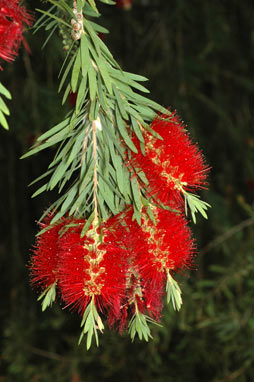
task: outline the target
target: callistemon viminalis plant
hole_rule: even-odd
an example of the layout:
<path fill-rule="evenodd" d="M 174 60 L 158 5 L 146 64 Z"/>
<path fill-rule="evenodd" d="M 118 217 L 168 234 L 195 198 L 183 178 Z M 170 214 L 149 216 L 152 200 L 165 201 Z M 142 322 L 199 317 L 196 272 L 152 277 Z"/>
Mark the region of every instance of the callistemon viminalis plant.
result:
<path fill-rule="evenodd" d="M 26 26 L 31 26 L 33 18 L 27 11 L 23 5 L 20 5 L 20 0 L 0 0 L 0 70 L 3 69 L 1 65 L 1 59 L 5 61 L 10 62 L 14 60 L 18 53 L 18 49 L 22 40 L 25 44 L 26 48 L 28 48 L 28 46 L 24 39 L 23 34 Z M 2 96 L 6 97 L 7 99 L 11 99 L 11 96 L 8 90 L 0 83 L 0 124 L 6 129 L 8 129 L 8 124 L 6 120 L 5 115 L 9 115 L 9 110 L 3 100 Z"/>
<path fill-rule="evenodd" d="M 64 62 L 60 71 L 59 91 L 63 90 L 63 104 L 71 94 L 76 94 L 76 101 L 66 118 L 40 136 L 35 144 L 24 157 L 36 154 L 45 149 L 58 145 L 55 157 L 44 174 L 40 175 L 33 183 L 44 181 L 32 196 L 57 188 L 60 194 L 59 198 L 46 210 L 41 219 L 42 225 L 30 263 L 32 285 L 40 288 L 43 308 L 51 305 L 57 292 L 63 308 L 76 311 L 82 317 L 80 342 L 85 335 L 89 349 L 94 335 L 98 345 L 98 330 L 102 332 L 106 321 L 111 329 L 129 332 L 132 339 L 136 337 L 147 340 L 151 337 L 150 323 L 158 323 L 161 317 L 165 293 L 174 310 L 179 310 L 182 303 L 181 290 L 173 275 L 191 267 L 195 245 L 185 216 L 189 211 L 195 223 L 197 211 L 205 217 L 208 204 L 200 200 L 197 192 L 206 186 L 207 166 L 197 146 L 192 141 L 184 126 L 175 114 L 142 95 L 148 90 L 141 84 L 147 78 L 122 70 L 99 35 L 108 31 L 90 19 L 100 16 L 97 9 L 100 1 L 88 0 L 73 1 L 72 9 L 67 1 L 53 2 L 49 1 L 52 5 L 49 11 L 39 11 L 44 15 L 35 23 L 35 28 L 45 27 L 51 36 L 57 29 L 64 38 L 63 47 Z M 104 3 L 111 4 L 110 0 L 100 0 Z"/>

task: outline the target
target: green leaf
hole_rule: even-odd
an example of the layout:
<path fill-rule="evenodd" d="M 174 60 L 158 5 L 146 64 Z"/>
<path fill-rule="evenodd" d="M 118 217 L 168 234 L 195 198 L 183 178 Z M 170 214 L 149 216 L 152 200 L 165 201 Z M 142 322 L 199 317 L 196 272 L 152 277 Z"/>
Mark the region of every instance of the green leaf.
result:
<path fill-rule="evenodd" d="M 103 86 L 102 81 L 100 76 L 98 76 L 97 87 L 98 85 L 98 99 L 102 108 L 103 108 L 106 113 L 108 112 L 109 108 L 109 107 L 106 96 L 105 92 L 103 90 Z"/>
<path fill-rule="evenodd" d="M 139 114 L 143 116 L 141 117 L 145 120 L 151 121 L 152 120 L 156 117 L 157 114 L 156 113 L 154 110 L 147 106 L 139 105 L 140 104 L 136 105 L 132 105 L 133 108 L 136 109 Z"/>
<path fill-rule="evenodd" d="M 88 16 L 93 18 L 95 17 L 99 17 L 100 15 L 99 13 L 95 12 L 92 8 L 88 3 L 86 0 L 84 7 L 83 8 L 83 14 L 87 15 Z"/>
<path fill-rule="evenodd" d="M 123 119 L 127 120 L 129 119 L 128 115 L 126 111 L 128 104 L 128 103 L 123 95 L 120 93 L 119 92 L 115 86 L 114 87 L 114 92 L 119 109 L 121 114 L 123 118 Z"/>
<path fill-rule="evenodd" d="M 150 91 L 143 86 L 138 83 L 130 78 L 130 77 L 125 75 L 125 71 L 124 73 L 122 70 L 111 68 L 111 75 L 115 78 L 120 80 L 121 81 L 126 83 L 132 87 L 137 89 L 145 93 L 150 93 Z"/>
<path fill-rule="evenodd" d="M 74 18 L 76 18 L 76 16 L 73 12 L 72 8 L 65 2 L 67 1 L 61 0 L 56 1 L 52 0 L 47 0 L 51 3 L 55 5 L 63 11 L 66 11 L 68 15 Z"/>
<path fill-rule="evenodd" d="M 89 19 L 90 24 L 97 33 L 108 34 L 109 32 L 109 30 L 94 22 L 90 20 Z"/>
<path fill-rule="evenodd" d="M 84 102 L 88 92 L 87 87 L 87 76 L 86 76 L 84 77 L 83 77 L 80 83 L 79 90 L 78 88 L 78 93 L 76 101 L 76 113 L 79 113 L 80 110 L 83 102 Z"/>
<path fill-rule="evenodd" d="M 39 9 L 37 9 L 35 10 L 45 15 L 47 15 L 47 16 L 56 20 L 61 24 L 63 24 L 67 27 L 71 29 L 72 28 L 71 25 L 66 22 L 62 19 L 49 12 Z"/>
<path fill-rule="evenodd" d="M 201 200 L 199 196 L 194 194 L 183 191 L 183 193 L 185 200 L 185 212 L 187 216 L 188 212 L 187 205 L 189 206 L 191 212 L 192 218 L 194 223 L 196 223 L 196 215 L 194 215 L 198 212 L 200 212 L 202 216 L 206 219 L 208 219 L 208 217 L 206 213 L 206 210 L 210 207 L 212 207 L 209 204 Z"/>
<path fill-rule="evenodd" d="M 175 281 L 168 270 L 167 272 L 167 282 L 166 287 L 167 297 L 167 301 L 169 304 L 170 300 L 172 304 L 174 309 L 175 310 L 179 311 L 181 309 L 182 301 L 181 294 L 181 290 L 176 280 Z"/>
<path fill-rule="evenodd" d="M 96 62 L 98 66 L 99 70 L 109 94 L 112 94 L 112 84 L 111 79 L 107 70 L 107 68 L 104 62 L 104 59 L 100 57 Z"/>
<path fill-rule="evenodd" d="M 65 90 L 62 101 L 62 105 L 64 105 L 64 103 L 65 103 L 67 99 L 70 94 L 71 90 L 71 85 L 69 82 Z M 71 123 L 71 120 L 70 121 Z"/>
<path fill-rule="evenodd" d="M 97 118 L 96 111 L 98 110 L 96 106 L 97 105 L 97 101 L 96 98 L 92 100 L 90 104 L 89 115 L 89 120 L 92 121 L 96 120 Z"/>
<path fill-rule="evenodd" d="M 50 181 L 49 180 L 48 186 L 49 190 L 52 190 L 54 188 L 64 175 L 69 165 L 69 163 L 65 161 L 62 161 L 56 168 L 56 169 L 52 175 Z"/>
<path fill-rule="evenodd" d="M 133 342 L 137 333 L 140 340 L 144 339 L 143 338 L 148 342 L 149 338 L 153 338 L 152 337 L 148 323 L 149 321 L 155 323 L 157 323 L 151 319 L 147 316 L 138 311 L 136 307 L 136 311 L 134 315 L 131 319 L 128 326 L 128 330 L 132 340 Z"/>
<path fill-rule="evenodd" d="M 28 185 L 29 187 L 38 182 L 42 179 L 46 177 L 55 170 L 53 169 L 51 169 L 47 171 L 40 176 L 38 177 L 34 180 Z"/>
<path fill-rule="evenodd" d="M 73 41 L 69 49 L 67 54 L 66 55 L 60 70 L 58 76 L 59 79 L 61 75 L 67 61 L 70 55 L 73 50 L 73 48 L 75 41 Z"/>
<path fill-rule="evenodd" d="M 98 193 L 97 198 L 99 207 L 99 211 L 100 215 L 101 216 L 103 221 L 106 221 L 108 218 L 110 214 L 110 211 L 106 204 L 104 198 L 103 200 L 103 195 L 100 193 Z"/>
<path fill-rule="evenodd" d="M 73 67 L 71 79 L 71 87 L 74 94 L 76 92 L 79 76 L 80 71 L 81 67 L 81 60 L 80 49 L 78 49 L 75 61 Z"/>
<path fill-rule="evenodd" d="M 41 294 L 37 300 L 38 301 L 42 300 L 42 311 L 45 311 L 47 307 L 51 306 L 54 301 L 55 303 L 56 295 L 56 282 L 55 282 L 45 289 L 42 294 Z"/>
<path fill-rule="evenodd" d="M 138 176 L 145 185 L 149 185 L 149 182 L 144 172 L 142 171 L 137 171 L 137 174 Z"/>
<path fill-rule="evenodd" d="M 50 223 L 52 225 L 54 224 L 64 216 L 64 212 L 60 211 L 53 217 L 53 218 Z M 56 209 L 59 207 L 57 206 L 61 204 L 64 197 L 63 197 L 59 199 L 58 203 L 56 203 Z"/>
<path fill-rule="evenodd" d="M 115 1 L 109 0 L 100 0 L 101 2 L 109 5 L 114 5 L 117 3 Z"/>
<path fill-rule="evenodd" d="M 8 130 L 9 128 L 7 121 L 4 115 L 0 109 L 0 123 L 4 129 Z"/>
<path fill-rule="evenodd" d="M 33 192 L 32 198 L 36 197 L 37 196 L 43 192 L 46 191 L 47 187 L 47 184 L 44 184 L 43 186 L 38 189 L 34 194 Z"/>
<path fill-rule="evenodd" d="M 95 336 L 96 345 L 98 346 L 99 345 L 98 334 L 98 329 L 103 334 L 104 326 L 100 317 L 97 311 L 94 300 L 94 296 L 93 296 L 90 302 L 87 306 L 83 315 L 82 321 L 81 324 L 81 328 L 83 328 L 79 339 L 79 344 L 80 344 L 85 334 L 87 334 L 86 348 L 89 350 L 91 346 L 93 336 Z"/>
<path fill-rule="evenodd" d="M 101 40 L 95 32 L 93 28 L 87 18 L 84 26 L 87 31 L 92 43 L 93 43 L 94 46 L 98 55 L 100 56 L 101 55 L 100 46 L 100 42 Z M 92 44 L 89 43 L 89 41 L 88 42 L 90 51 L 91 49 L 91 53 L 93 52 L 93 48 Z"/>
<path fill-rule="evenodd" d="M 4 95 L 6 98 L 10 100 L 12 98 L 11 93 L 3 86 L 4 85 L 0 83 L 0 94 Z"/>
<path fill-rule="evenodd" d="M 47 15 L 44 14 L 43 16 L 42 14 L 38 20 L 37 19 L 33 26 L 34 32 L 33 32 L 34 34 L 42 27 L 46 25 L 49 19 L 48 19 Z M 50 12 L 56 9 L 56 6 L 54 5 L 51 7 L 50 7 L 48 11 Z"/>
<path fill-rule="evenodd" d="M 141 211 L 142 207 L 140 192 L 136 176 L 132 176 L 131 181 L 131 186 L 133 197 L 135 204 L 136 207 L 138 211 Z"/>
<path fill-rule="evenodd" d="M 144 143 L 144 140 L 141 129 L 135 118 L 134 119 L 132 115 L 131 118 L 131 127 L 132 127 L 134 132 L 140 141 Z"/>
<path fill-rule="evenodd" d="M 59 85 L 58 92 L 60 92 L 65 81 L 71 68 L 78 53 L 77 50 L 70 60 L 68 65 L 66 69 L 65 70 L 64 74 L 63 74 Z"/>
<path fill-rule="evenodd" d="M 87 74 L 89 65 L 91 65 L 91 59 L 88 47 L 88 41 L 86 35 L 83 33 L 81 36 L 81 41 L 80 45 L 81 49 L 81 60 L 82 74 L 84 78 Z"/>
<path fill-rule="evenodd" d="M 81 12 L 83 7 L 86 0 L 77 0 L 77 11 L 80 12 Z"/>
<path fill-rule="evenodd" d="M 86 233 L 90 227 L 94 218 L 94 213 L 93 211 L 87 220 L 86 223 L 83 228 L 80 236 L 83 237 L 84 237 Z"/>
<path fill-rule="evenodd" d="M 83 215 L 86 216 L 86 211 L 89 216 L 90 211 L 87 205 L 87 201 L 89 200 L 91 194 L 91 197 L 93 192 L 93 187 L 92 183 L 89 183 L 83 190 L 83 191 L 78 197 L 73 204 L 69 212 L 70 215 L 73 215 L 76 211 L 80 211 L 81 210 Z"/>
<path fill-rule="evenodd" d="M 96 72 L 92 65 L 89 65 L 88 72 L 89 88 L 90 96 L 91 100 L 94 100 L 97 92 Z"/>
<path fill-rule="evenodd" d="M 98 183 L 98 194 L 99 192 L 101 193 L 103 198 L 112 212 L 113 214 L 113 215 L 117 213 L 114 203 L 114 195 L 110 188 L 109 188 L 107 183 L 106 183 L 102 177 L 100 177 Z"/>
<path fill-rule="evenodd" d="M 42 49 L 44 49 L 47 44 L 54 33 L 58 27 L 58 25 L 56 21 L 55 22 L 54 20 L 55 26 L 51 31 L 44 42 L 41 48 Z"/>
<path fill-rule="evenodd" d="M 123 162 L 120 156 L 118 155 L 116 155 L 114 159 L 114 164 L 116 172 L 117 183 L 120 191 L 123 195 L 124 193 L 124 184 L 123 177 L 124 179 L 123 168 Z"/>
<path fill-rule="evenodd" d="M 64 128 L 64 127 L 68 126 L 69 122 L 70 122 L 70 118 L 68 118 L 66 119 L 60 123 L 56 125 L 46 132 L 41 135 L 41 136 L 36 139 L 40 142 L 54 135 Z"/>
<path fill-rule="evenodd" d="M 67 210 L 70 206 L 72 204 L 77 192 L 77 189 L 76 185 L 72 187 L 70 191 L 68 191 L 67 196 L 63 204 L 62 205 L 61 209 L 65 214 Z"/>
<path fill-rule="evenodd" d="M 129 135 L 126 128 L 124 121 L 123 121 L 119 111 L 118 108 L 116 108 L 115 113 L 116 117 L 117 127 L 120 133 L 126 144 L 132 151 L 136 153 L 138 152 Z"/>
<path fill-rule="evenodd" d="M 125 76 L 126 76 L 132 80 L 137 81 L 142 81 L 140 82 L 147 81 L 148 81 L 148 78 L 145 77 L 140 75 L 124 71 L 125 72 L 123 72 Z"/>
<path fill-rule="evenodd" d="M 93 0 L 88 0 L 89 3 L 93 10 L 97 13 L 98 13 L 98 12 L 95 1 Z"/>
<path fill-rule="evenodd" d="M 71 164 L 72 163 L 74 158 L 79 154 L 77 153 L 81 153 L 83 148 L 83 143 L 86 131 L 85 129 L 82 129 L 80 133 L 77 136 L 77 134 L 72 138 L 74 142 L 74 144 L 68 158 L 67 163 Z"/>

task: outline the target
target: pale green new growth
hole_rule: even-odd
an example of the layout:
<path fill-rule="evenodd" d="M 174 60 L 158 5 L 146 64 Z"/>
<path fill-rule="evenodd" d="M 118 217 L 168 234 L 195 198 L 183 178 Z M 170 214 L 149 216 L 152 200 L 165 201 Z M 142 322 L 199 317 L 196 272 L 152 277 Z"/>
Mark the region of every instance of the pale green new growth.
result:
<path fill-rule="evenodd" d="M 5 103 L 3 99 L 3 96 L 8 99 L 10 100 L 11 99 L 11 95 L 9 91 L 0 83 L 0 126 L 1 124 L 3 128 L 7 130 L 9 129 L 8 123 L 6 119 L 5 115 L 9 116 L 10 114 L 9 110 Z"/>
<path fill-rule="evenodd" d="M 167 298 L 167 303 L 171 302 L 173 306 L 174 310 L 180 311 L 182 303 L 181 290 L 176 280 L 175 281 L 168 270 L 167 275 L 167 282 L 166 286 Z"/>
<path fill-rule="evenodd" d="M 137 302 L 135 305 L 135 312 L 128 324 L 128 331 L 133 342 L 137 334 L 140 340 L 144 339 L 143 338 L 148 342 L 149 338 L 153 338 L 151 334 L 150 329 L 147 323 L 151 323 L 161 327 L 157 322 L 147 315 L 146 315 L 142 313 L 138 310 Z"/>
<path fill-rule="evenodd" d="M 97 311 L 94 300 L 94 296 L 93 295 L 91 302 L 87 306 L 85 310 L 81 324 L 82 331 L 78 343 L 80 344 L 85 334 L 87 334 L 87 337 L 86 344 L 87 349 L 88 351 L 91 345 L 93 336 L 95 336 L 96 345 L 99 346 L 98 330 L 103 333 L 104 327 L 103 323 Z"/>
<path fill-rule="evenodd" d="M 200 196 L 184 191 L 185 205 L 185 209 L 186 217 L 188 214 L 188 206 L 190 209 L 192 218 L 194 223 L 196 223 L 196 215 L 194 215 L 198 212 L 200 212 L 202 216 L 206 219 L 208 219 L 208 217 L 206 211 L 209 207 L 211 207 L 208 203 L 201 200 L 200 201 Z"/>
<path fill-rule="evenodd" d="M 51 307 L 56 298 L 56 281 L 55 283 L 51 285 L 43 291 L 43 292 L 39 297 L 37 300 L 38 301 L 42 300 L 42 311 L 45 311 L 47 307 Z"/>

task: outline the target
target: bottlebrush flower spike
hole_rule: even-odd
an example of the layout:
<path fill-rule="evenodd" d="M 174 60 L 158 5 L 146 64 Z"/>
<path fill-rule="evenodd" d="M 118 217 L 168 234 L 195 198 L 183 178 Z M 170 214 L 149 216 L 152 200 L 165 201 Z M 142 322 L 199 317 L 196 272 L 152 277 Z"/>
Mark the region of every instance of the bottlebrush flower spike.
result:
<path fill-rule="evenodd" d="M 156 223 L 149 218 L 145 208 L 142 210 L 142 216 L 141 227 L 136 221 L 132 221 L 133 209 L 131 208 L 119 215 L 119 221 L 123 221 L 123 232 L 120 239 L 128 252 L 128 269 L 125 295 L 121 304 L 121 313 L 119 318 L 115 316 L 112 312 L 109 312 L 109 326 L 118 326 L 120 331 L 126 328 L 129 317 L 132 317 L 129 323 L 129 331 L 133 340 L 136 333 L 147 340 L 149 336 L 145 338 L 144 333 L 150 333 L 147 322 L 152 321 L 155 323 L 159 320 L 161 315 L 163 290 L 165 286 L 168 293 L 168 301 L 171 300 L 174 308 L 179 310 L 182 302 L 181 297 L 181 292 L 176 281 L 172 278 L 171 273 L 177 271 L 190 267 L 192 260 L 194 249 L 194 243 L 185 218 L 172 212 L 154 207 L 153 212 L 155 216 Z M 135 324 L 140 323 L 139 330 L 135 330 Z"/>
<path fill-rule="evenodd" d="M 26 11 L 25 7 L 20 5 L 18 0 L 0 0 L 0 57 L 8 62 L 13 60 L 17 54 L 20 44 L 23 39 L 23 34 L 25 27 L 25 25 L 30 26 L 33 20 L 32 16 Z"/>
<path fill-rule="evenodd" d="M 136 221 L 132 222 L 129 215 L 125 217 L 128 228 L 128 233 L 125 240 L 125 245 L 132 253 L 132 265 L 142 282 L 143 293 L 144 301 L 146 301 L 146 309 L 156 315 L 160 311 L 155 308 L 154 312 L 152 312 L 153 307 L 159 304 L 159 299 L 152 291 L 161 290 L 168 278 L 171 281 L 171 272 L 182 270 L 190 267 L 195 248 L 190 229 L 188 228 L 186 219 L 182 216 L 169 211 L 158 208 L 153 208 L 153 212 L 156 220 L 156 224 L 150 219 L 144 209 L 142 213 L 142 223 L 140 227 Z"/>
<path fill-rule="evenodd" d="M 50 214 L 45 217 L 44 221 L 40 225 L 41 229 L 46 229 L 46 231 L 39 235 L 37 241 L 35 248 L 31 257 L 30 265 L 29 266 L 32 286 L 42 289 L 44 291 L 39 298 L 40 300 L 44 297 L 42 305 L 43 310 L 45 310 L 47 306 L 51 305 L 55 298 L 55 288 L 58 280 L 57 269 L 58 264 L 59 242 L 58 243 L 59 236 L 59 232 L 66 222 L 63 218 L 57 225 L 56 225 L 49 229 L 50 222 L 54 216 Z"/>
<path fill-rule="evenodd" d="M 178 206 L 183 204 L 183 196 L 189 191 L 193 192 L 200 188 L 205 188 L 208 169 L 203 157 L 196 144 L 191 141 L 189 134 L 185 131 L 184 127 L 175 113 L 169 117 L 167 116 L 156 117 L 150 127 L 164 139 L 156 138 L 148 132 L 145 137 L 146 151 L 145 157 L 141 152 L 133 155 L 133 165 L 145 172 L 150 184 L 150 193 L 158 198 L 161 202 L 171 206 Z"/>
<path fill-rule="evenodd" d="M 145 232 L 149 233 L 151 237 L 147 240 L 148 248 L 148 253 L 139 250 L 136 260 L 141 270 L 142 277 L 146 279 L 154 279 L 157 277 L 152 273 L 165 273 L 166 270 L 175 271 L 190 267 L 194 250 L 194 244 L 190 230 L 184 217 L 163 209 L 157 208 L 154 211 L 156 221 L 156 225 L 144 214 L 141 229 Z"/>
<path fill-rule="evenodd" d="M 87 347 L 90 348 L 92 335 L 94 334 L 98 345 L 95 322 L 96 320 L 98 328 L 102 331 L 103 325 L 96 310 L 105 312 L 109 311 L 117 317 L 120 315 L 120 304 L 125 290 L 126 280 L 126 251 L 117 244 L 118 235 L 113 228 L 114 218 L 111 218 L 98 229 L 90 228 L 84 237 L 79 236 L 85 223 L 84 222 L 74 229 L 69 229 L 60 241 L 61 251 L 58 269 L 60 290 L 61 290 L 62 298 L 67 307 L 77 310 L 83 317 L 83 330 L 80 341 L 84 335 L 88 330 L 87 343 Z M 89 331 L 87 328 L 86 321 L 89 316 L 94 325 L 89 325 Z"/>
<path fill-rule="evenodd" d="M 190 267 L 195 247 L 190 230 L 184 217 L 163 209 L 155 208 L 154 213 L 156 220 L 156 226 L 144 213 L 141 227 L 143 231 L 150 234 L 150 237 L 147 241 L 147 246 L 146 250 L 138 251 L 135 262 L 140 270 L 140 275 L 144 281 L 144 285 L 151 283 L 151 279 L 159 285 L 166 280 L 167 284 L 166 288 L 167 292 L 167 300 L 172 302 L 174 309 L 180 310 L 182 302 L 180 289 L 176 281 L 172 278 L 171 273 Z"/>
<path fill-rule="evenodd" d="M 151 280 L 151 283 L 144 286 L 143 281 L 138 273 L 138 269 L 136 269 L 130 264 L 127 272 L 126 287 L 125 294 L 121 301 L 121 308 L 120 315 L 116 315 L 110 310 L 108 320 L 110 327 L 115 327 L 121 332 L 128 327 L 128 322 L 129 318 L 134 316 L 137 311 L 144 315 L 148 314 L 149 318 L 159 321 L 161 316 L 162 304 L 163 288 L 163 284 L 159 284 Z M 131 257 L 128 256 L 128 262 L 131 263 Z"/>

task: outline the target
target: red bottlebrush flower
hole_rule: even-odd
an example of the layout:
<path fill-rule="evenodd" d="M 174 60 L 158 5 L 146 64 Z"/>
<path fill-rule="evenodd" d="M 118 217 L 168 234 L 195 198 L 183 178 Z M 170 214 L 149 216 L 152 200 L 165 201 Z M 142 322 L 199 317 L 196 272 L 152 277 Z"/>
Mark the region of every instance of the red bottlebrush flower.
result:
<path fill-rule="evenodd" d="M 194 243 L 192 238 L 191 231 L 187 225 L 186 219 L 182 216 L 169 211 L 157 208 L 155 212 L 157 223 L 154 227 L 153 222 L 145 218 L 144 219 L 144 231 L 150 231 L 151 235 L 150 239 L 148 241 L 148 248 L 147 259 L 146 261 L 144 253 L 140 253 L 136 259 L 144 273 L 148 272 L 152 276 L 153 272 L 175 271 L 189 267 L 191 263 L 194 250 Z"/>
<path fill-rule="evenodd" d="M 109 311 L 108 314 L 108 322 L 110 327 L 115 327 L 121 332 L 128 327 L 128 319 L 134 315 L 137 307 L 138 311 L 143 314 L 147 314 L 158 321 L 161 317 L 163 289 L 164 285 L 156 283 L 152 279 L 149 284 L 147 283 L 145 284 L 134 267 L 130 267 L 127 273 L 127 280 L 125 294 L 121 301 L 121 307 L 120 314 L 116 315 L 115 312 Z"/>
<path fill-rule="evenodd" d="M 143 170 L 149 180 L 150 186 L 150 193 L 156 196 L 160 201 L 169 205 L 182 203 L 181 195 L 186 191 L 194 191 L 199 188 L 205 188 L 208 169 L 204 161 L 204 159 L 196 144 L 192 142 L 187 132 L 175 113 L 170 118 L 166 116 L 158 117 L 151 123 L 151 128 L 161 136 L 163 140 L 154 137 L 149 133 L 145 136 L 146 152 L 145 157 L 141 152 L 133 155 L 133 164 L 138 169 Z"/>
<path fill-rule="evenodd" d="M 162 283 L 165 276 L 165 271 L 176 271 L 190 266 L 194 249 L 194 244 L 191 236 L 191 232 L 184 217 L 162 209 L 155 209 L 155 214 L 157 223 L 156 225 L 143 213 L 142 224 L 139 230 L 132 232 L 130 239 L 132 243 L 134 254 L 135 252 L 134 263 L 138 267 L 141 278 L 149 282 L 152 280 L 158 284 Z"/>
<path fill-rule="evenodd" d="M 59 248 L 58 242 L 59 236 L 59 232 L 65 223 L 65 220 L 62 220 L 61 222 L 49 229 L 45 232 L 38 236 L 37 242 L 31 258 L 31 262 L 29 267 L 31 275 L 31 283 L 33 286 L 40 287 L 45 289 L 56 282 L 58 277 L 57 274 L 57 268 Z M 49 214 L 40 225 L 40 229 L 48 228 L 53 217 L 54 216 Z"/>
<path fill-rule="evenodd" d="M 137 258 L 143 251 L 147 252 L 149 234 L 147 232 L 143 231 L 136 221 L 132 221 L 133 209 L 129 208 L 122 213 L 116 216 L 115 218 L 119 228 L 122 226 L 119 240 L 127 252 L 128 269 L 126 275 L 126 290 L 121 302 L 121 308 L 120 315 L 116 316 L 113 312 L 109 312 L 108 322 L 111 327 L 116 326 L 121 333 L 128 325 L 128 318 L 133 316 L 137 310 L 143 314 L 147 314 L 158 321 L 160 319 L 162 307 L 162 300 L 164 281 L 162 278 L 158 279 L 158 277 L 151 279 L 149 283 L 142 277 L 142 272 L 137 262 Z"/>
<path fill-rule="evenodd" d="M 146 302 L 146 307 L 148 312 L 153 306 L 160 305 L 160 300 L 154 291 L 161 290 L 168 272 L 175 271 L 189 267 L 191 263 L 194 250 L 194 243 L 192 238 L 190 229 L 188 228 L 186 219 L 182 216 L 166 210 L 155 208 L 154 213 L 156 220 L 156 225 L 149 219 L 144 211 L 141 226 L 131 220 L 131 213 L 125 217 L 126 226 L 128 226 L 128 233 L 125 238 L 125 245 L 132 253 L 132 268 L 138 273 L 143 289 L 143 297 Z M 156 311 L 151 313 L 156 315 Z"/>
<path fill-rule="evenodd" d="M 128 317 L 133 316 L 137 310 L 142 314 L 147 314 L 152 318 L 158 321 L 160 318 L 162 307 L 162 296 L 166 281 L 172 271 L 177 271 L 189 267 L 191 263 L 194 250 L 194 244 L 191 236 L 191 232 L 184 217 L 175 214 L 169 211 L 157 208 L 153 210 L 156 220 L 156 224 L 149 219 L 144 209 L 142 216 L 142 223 L 140 227 L 137 222 L 132 220 L 133 209 L 131 208 L 126 212 L 120 214 L 118 219 L 123 221 L 123 231 L 121 238 L 123 245 L 128 250 L 128 269 L 125 295 L 121 303 L 121 310 L 119 318 L 109 311 L 109 326 L 118 326 L 120 331 L 126 328 Z"/>
<path fill-rule="evenodd" d="M 130 10 L 132 8 L 133 0 L 116 0 L 116 6 L 125 10 Z"/>
<path fill-rule="evenodd" d="M 23 6 L 19 5 L 19 0 L 0 0 L 0 57 L 8 62 L 13 60 L 17 54 L 20 44 L 23 39 L 23 34 L 25 25 L 30 26 L 32 23 L 33 18 L 26 10 Z"/>
<path fill-rule="evenodd" d="M 82 239 L 80 235 L 84 222 L 80 227 L 69 230 L 60 241 L 61 251 L 58 270 L 59 278 L 59 284 L 63 300 L 67 306 L 71 306 L 82 314 L 93 297 L 97 306 L 101 310 L 109 310 L 113 312 L 115 316 L 119 316 L 121 299 L 124 292 L 126 279 L 126 265 L 125 252 L 117 243 L 117 234 L 112 227 L 112 221 L 110 218 L 101 228 L 103 233 L 102 240 L 100 244 L 99 235 L 92 227 Z"/>

